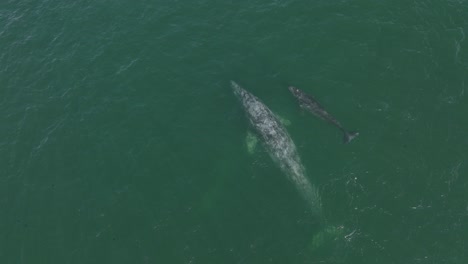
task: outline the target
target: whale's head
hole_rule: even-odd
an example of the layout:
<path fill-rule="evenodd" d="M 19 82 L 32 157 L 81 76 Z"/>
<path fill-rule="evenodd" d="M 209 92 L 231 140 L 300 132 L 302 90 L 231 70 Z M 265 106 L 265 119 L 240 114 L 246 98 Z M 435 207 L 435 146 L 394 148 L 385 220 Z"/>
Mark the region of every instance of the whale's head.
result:
<path fill-rule="evenodd" d="M 233 90 L 234 94 L 240 98 L 243 98 L 245 96 L 246 92 L 243 88 L 242 88 L 235 82 L 231 80 L 231 86 Z"/>
<path fill-rule="evenodd" d="M 289 86 L 288 88 L 291 93 L 296 97 L 299 98 L 301 96 L 302 92 L 297 88 L 293 86 Z"/>

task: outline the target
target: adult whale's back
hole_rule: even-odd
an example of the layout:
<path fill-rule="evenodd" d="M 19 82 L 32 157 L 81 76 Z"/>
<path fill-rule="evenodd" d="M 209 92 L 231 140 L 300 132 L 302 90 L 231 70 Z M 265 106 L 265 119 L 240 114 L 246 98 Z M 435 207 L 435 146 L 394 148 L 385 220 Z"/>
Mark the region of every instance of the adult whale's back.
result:
<path fill-rule="evenodd" d="M 231 80 L 231 85 L 235 94 L 236 94 L 240 101 L 252 126 L 261 138 L 268 152 L 274 161 L 296 186 L 302 196 L 309 204 L 313 212 L 322 220 L 322 211 L 320 197 L 318 190 L 307 179 L 305 170 L 302 164 L 294 143 L 284 127 L 273 112 L 260 101 L 257 97 L 243 89 L 235 82 Z"/>

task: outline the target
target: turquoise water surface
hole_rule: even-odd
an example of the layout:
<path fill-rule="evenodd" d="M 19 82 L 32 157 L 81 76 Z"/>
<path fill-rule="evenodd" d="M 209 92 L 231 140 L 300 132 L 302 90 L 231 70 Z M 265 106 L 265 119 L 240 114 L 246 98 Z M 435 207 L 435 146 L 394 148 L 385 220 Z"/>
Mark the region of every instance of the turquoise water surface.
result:
<path fill-rule="evenodd" d="M 446 0 L 251 1 L 122 1 L 3 0 L 0 9 L 0 263 L 165 263 L 244 263 L 374 263 L 468 263 L 468 90 L 468 1 Z M 309 180 L 319 189 L 326 226 L 320 225 L 296 189 L 260 144 L 250 154 L 245 141 L 251 127 L 229 83 L 234 79 L 289 124 L 286 128 L 296 145 Z M 343 144 L 341 131 L 301 110 L 287 88 L 291 84 L 311 94 L 348 129 L 361 132 L 350 144 Z"/>

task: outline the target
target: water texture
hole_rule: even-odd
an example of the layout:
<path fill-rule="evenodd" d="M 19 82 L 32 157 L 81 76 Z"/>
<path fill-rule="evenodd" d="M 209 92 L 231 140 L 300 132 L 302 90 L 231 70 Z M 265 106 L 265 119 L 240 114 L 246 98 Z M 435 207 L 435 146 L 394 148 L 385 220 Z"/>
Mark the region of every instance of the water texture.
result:
<path fill-rule="evenodd" d="M 468 1 L 462 0 L 246 1 L 166 1 L 114 1 L 4 0 L 0 4 L 0 264 L 59 263 L 341 263 L 468 263 L 468 121 Z M 262 100 L 277 115 L 291 123 L 286 129 L 295 143 L 309 179 L 320 190 L 324 215 L 331 227 L 321 231 L 303 199 L 261 145 L 250 155 L 245 140 L 251 128 L 228 82 L 233 79 Z M 346 128 L 360 132 L 360 136 L 345 146 L 339 130 L 302 111 L 287 89 L 291 84 L 314 96 Z"/>

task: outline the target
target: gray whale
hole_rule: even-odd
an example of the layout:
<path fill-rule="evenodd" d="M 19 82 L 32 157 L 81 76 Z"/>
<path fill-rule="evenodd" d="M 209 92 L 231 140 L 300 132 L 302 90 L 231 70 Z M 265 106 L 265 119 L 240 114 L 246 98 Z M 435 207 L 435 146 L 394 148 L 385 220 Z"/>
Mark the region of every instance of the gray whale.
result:
<path fill-rule="evenodd" d="M 350 132 L 345 129 L 335 118 L 324 109 L 314 97 L 305 93 L 301 90 L 295 87 L 291 86 L 288 88 L 293 95 L 298 101 L 301 107 L 306 110 L 318 117 L 332 124 L 337 127 L 343 132 L 344 136 L 344 143 L 348 143 L 360 134 L 357 132 Z"/>
<path fill-rule="evenodd" d="M 313 213 L 322 220 L 322 205 L 318 189 L 312 185 L 306 176 L 306 172 L 298 154 L 294 143 L 285 128 L 274 113 L 255 96 L 245 90 L 232 80 L 231 85 L 235 95 L 238 97 L 252 126 L 260 137 L 263 144 L 271 157 L 280 168 L 295 185 L 301 195 L 309 205 Z"/>

